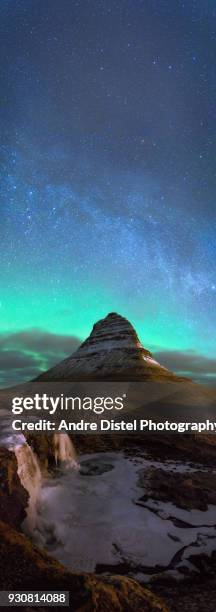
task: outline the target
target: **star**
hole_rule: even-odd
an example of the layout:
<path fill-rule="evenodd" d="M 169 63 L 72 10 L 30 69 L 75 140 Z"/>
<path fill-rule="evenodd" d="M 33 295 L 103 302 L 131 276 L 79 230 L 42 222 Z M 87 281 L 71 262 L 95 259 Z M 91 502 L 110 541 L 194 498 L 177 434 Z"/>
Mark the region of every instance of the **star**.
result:
<path fill-rule="evenodd" d="M 1 82 L 1 211 L 1 297 L 4 307 L 1 311 L 0 333 L 21 332 L 30 328 L 43 329 L 51 334 L 73 335 L 83 339 L 89 334 L 92 324 L 110 311 L 118 311 L 133 321 L 145 343 L 179 351 L 192 350 L 198 355 L 216 357 L 215 340 L 216 311 L 212 306 L 215 299 L 215 193 L 216 183 L 215 160 L 215 101 L 216 77 L 214 68 L 215 46 L 215 9 L 212 2 L 206 2 L 204 9 L 199 2 L 146 2 L 126 0 L 122 3 L 90 2 L 62 2 L 62 12 L 56 10 L 57 0 L 49 3 L 37 0 L 37 10 L 32 10 L 32 2 L 0 2 L 2 59 Z"/>

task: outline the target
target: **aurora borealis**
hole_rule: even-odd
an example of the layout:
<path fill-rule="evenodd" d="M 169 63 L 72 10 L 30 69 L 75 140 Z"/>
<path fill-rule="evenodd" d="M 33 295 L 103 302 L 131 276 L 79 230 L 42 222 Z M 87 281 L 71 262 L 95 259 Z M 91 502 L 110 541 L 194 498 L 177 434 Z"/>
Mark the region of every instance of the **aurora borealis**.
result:
<path fill-rule="evenodd" d="M 70 353 L 89 333 L 94 322 L 113 310 L 131 319 L 146 347 L 175 362 L 175 370 L 183 368 L 182 361 L 187 361 L 187 372 L 194 371 L 197 377 L 213 383 L 216 369 L 215 329 L 216 325 L 216 227 L 215 223 L 216 163 L 216 9 L 214 0 L 38 0 L 0 0 L 1 30 L 1 218 L 0 383 L 4 384 L 30 377 Z"/>

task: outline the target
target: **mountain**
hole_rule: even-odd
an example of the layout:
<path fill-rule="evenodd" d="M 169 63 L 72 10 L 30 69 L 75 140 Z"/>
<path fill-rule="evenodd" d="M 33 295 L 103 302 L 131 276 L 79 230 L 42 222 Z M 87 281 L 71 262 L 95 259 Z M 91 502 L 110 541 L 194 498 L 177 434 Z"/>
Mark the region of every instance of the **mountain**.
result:
<path fill-rule="evenodd" d="M 156 361 L 148 350 L 143 347 L 134 328 L 127 319 L 116 313 L 110 313 L 106 317 L 95 324 L 90 335 L 72 355 L 61 362 L 38 377 L 37 380 L 42 381 L 112 381 L 153 381 L 178 382 L 186 380 L 175 375 Z"/>

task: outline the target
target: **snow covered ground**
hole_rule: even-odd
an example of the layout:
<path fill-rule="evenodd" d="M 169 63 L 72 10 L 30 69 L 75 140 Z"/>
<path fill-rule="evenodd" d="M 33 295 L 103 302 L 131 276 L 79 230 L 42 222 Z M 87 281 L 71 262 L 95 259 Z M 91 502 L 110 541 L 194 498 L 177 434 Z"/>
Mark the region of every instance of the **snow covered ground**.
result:
<path fill-rule="evenodd" d="M 153 574 L 165 571 L 173 575 L 181 575 L 181 567 L 191 569 L 190 554 L 209 553 L 216 548 L 216 507 L 211 505 L 205 513 L 197 510 L 187 511 L 176 507 L 172 504 L 148 499 L 144 506 L 139 501 L 145 490 L 138 485 L 139 471 L 152 466 L 181 471 L 194 470 L 189 465 L 173 462 L 155 462 L 147 458 L 130 457 L 120 453 L 100 453 L 82 456 L 80 462 L 80 471 L 70 469 L 60 472 L 53 478 L 47 479 L 42 488 L 36 530 L 33 535 L 35 541 L 45 547 L 54 557 L 73 570 L 124 572 L 145 581 L 149 579 Z"/>

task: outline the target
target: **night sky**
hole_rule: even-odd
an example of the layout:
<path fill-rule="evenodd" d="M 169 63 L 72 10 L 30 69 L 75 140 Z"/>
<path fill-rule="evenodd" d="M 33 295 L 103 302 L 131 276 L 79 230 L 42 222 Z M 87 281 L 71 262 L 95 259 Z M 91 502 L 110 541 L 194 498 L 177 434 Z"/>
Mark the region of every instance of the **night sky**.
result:
<path fill-rule="evenodd" d="M 192 372 L 196 379 L 216 385 L 216 268 L 216 67 L 216 0 L 0 0 L 1 75 L 0 102 L 1 126 L 1 210 L 0 379 L 2 385 L 28 378 L 67 355 L 88 335 L 94 322 L 112 310 L 127 316 L 135 326 L 144 344 L 176 371 Z"/>

